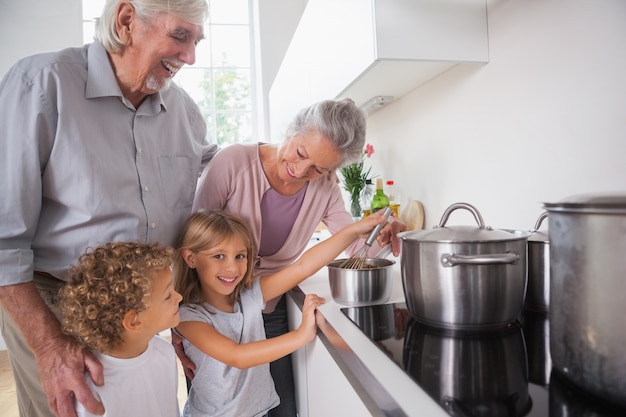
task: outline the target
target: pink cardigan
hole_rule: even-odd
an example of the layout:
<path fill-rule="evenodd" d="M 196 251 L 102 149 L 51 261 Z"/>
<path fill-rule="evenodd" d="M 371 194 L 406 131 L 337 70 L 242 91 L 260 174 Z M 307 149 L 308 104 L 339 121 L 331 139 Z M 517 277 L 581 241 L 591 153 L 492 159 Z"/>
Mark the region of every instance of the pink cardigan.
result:
<path fill-rule="evenodd" d="M 208 165 L 200 178 L 193 207 L 194 212 L 200 209 L 222 209 L 238 215 L 248 223 L 256 246 L 258 247 L 261 235 L 261 218 L 260 203 L 263 195 L 271 187 L 263 170 L 259 155 L 259 144 L 233 144 L 219 151 Z M 321 220 L 332 234 L 354 221 L 346 209 L 336 174 L 331 174 L 309 182 L 301 210 L 286 242 L 275 254 L 257 259 L 255 275 L 263 275 L 279 270 L 295 261 L 305 249 Z M 354 244 L 345 251 L 351 254 L 363 246 L 363 241 Z"/>

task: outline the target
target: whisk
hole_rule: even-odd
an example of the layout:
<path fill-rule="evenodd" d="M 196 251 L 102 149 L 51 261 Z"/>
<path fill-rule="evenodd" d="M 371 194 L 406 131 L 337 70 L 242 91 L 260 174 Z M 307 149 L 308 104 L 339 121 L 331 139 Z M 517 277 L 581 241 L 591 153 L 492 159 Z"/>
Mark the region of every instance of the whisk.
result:
<path fill-rule="evenodd" d="M 383 212 L 383 216 L 384 216 L 386 220 L 379 224 L 375 227 L 367 238 L 363 247 L 357 252 L 352 256 L 344 261 L 339 265 L 339 268 L 348 269 L 363 269 L 366 265 L 366 259 L 368 250 L 369 250 L 392 212 L 391 207 L 386 207 Z"/>

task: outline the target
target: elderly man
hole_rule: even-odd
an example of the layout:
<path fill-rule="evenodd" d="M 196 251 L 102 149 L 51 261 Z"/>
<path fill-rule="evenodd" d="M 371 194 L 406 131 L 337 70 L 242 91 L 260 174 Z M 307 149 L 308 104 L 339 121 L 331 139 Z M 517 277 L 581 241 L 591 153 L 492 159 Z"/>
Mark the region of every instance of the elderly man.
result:
<path fill-rule="evenodd" d="M 75 416 L 74 400 L 80 401 L 91 413 L 102 414 L 104 409 L 87 388 L 84 375 L 86 370 L 97 385 L 104 384 L 101 365 L 72 339 L 61 333 L 55 294 L 67 278 L 68 268 L 87 247 L 110 241 L 134 240 L 172 245 L 183 223 L 190 214 L 198 175 L 217 150 L 205 140 L 206 127 L 198 108 L 184 91 L 169 82 L 183 65 L 195 63 L 195 47 L 203 37 L 203 25 L 209 11 L 205 0 L 108 0 L 96 28 L 96 40 L 92 44 L 25 58 L 14 65 L 0 82 L 0 238 L 0 311 L 3 333 L 15 375 L 20 416 Z"/>

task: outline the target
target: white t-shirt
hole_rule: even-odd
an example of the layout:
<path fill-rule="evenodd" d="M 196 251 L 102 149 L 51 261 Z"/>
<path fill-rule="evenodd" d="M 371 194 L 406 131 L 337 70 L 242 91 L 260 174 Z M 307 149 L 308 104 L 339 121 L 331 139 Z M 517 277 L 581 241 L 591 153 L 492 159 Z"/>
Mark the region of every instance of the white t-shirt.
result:
<path fill-rule="evenodd" d="M 147 350 L 137 357 L 129 359 L 121 359 L 98 353 L 94 354 L 104 367 L 104 384 L 101 388 L 95 385 L 87 373 L 86 380 L 94 395 L 103 403 L 105 409 L 104 417 L 180 417 L 180 411 L 177 395 L 178 389 L 178 372 L 175 352 L 171 344 L 160 336 L 155 336 L 150 342 Z M 86 411 L 82 404 L 77 402 L 76 408 L 78 417 L 100 417 Z"/>

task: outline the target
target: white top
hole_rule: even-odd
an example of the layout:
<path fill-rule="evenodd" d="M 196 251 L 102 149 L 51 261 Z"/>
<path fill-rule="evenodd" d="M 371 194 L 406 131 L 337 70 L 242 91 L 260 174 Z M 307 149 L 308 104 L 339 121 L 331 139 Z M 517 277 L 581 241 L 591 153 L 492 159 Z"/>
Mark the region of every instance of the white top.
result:
<path fill-rule="evenodd" d="M 260 417 L 279 404 L 279 398 L 276 392 L 268 363 L 245 369 L 238 369 L 223 363 L 204 353 L 183 338 L 184 350 L 196 366 L 196 369 L 188 399 L 183 412 L 185 417 Z M 198 321 L 210 324 L 223 335 L 230 338 L 236 342 L 242 344 L 266 339 L 262 313 L 265 306 L 259 282 L 257 278 L 250 289 L 242 289 L 240 293 L 240 302 L 236 302 L 233 314 L 224 312 L 213 307 L 209 303 L 183 305 L 180 309 L 181 322 L 190 321 Z"/>
<path fill-rule="evenodd" d="M 105 409 L 104 417 L 180 417 L 180 411 L 177 397 L 178 385 L 178 372 L 175 352 L 172 345 L 160 336 L 155 336 L 150 342 L 147 350 L 137 357 L 129 359 L 122 359 L 96 353 L 97 358 L 104 366 L 104 385 L 100 387 L 96 386 L 87 373 L 85 378 L 94 395 L 103 403 Z M 76 408 L 78 417 L 100 417 L 86 411 L 78 401 Z"/>

